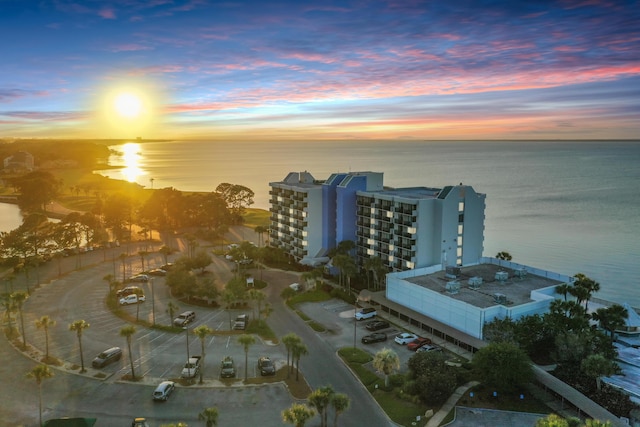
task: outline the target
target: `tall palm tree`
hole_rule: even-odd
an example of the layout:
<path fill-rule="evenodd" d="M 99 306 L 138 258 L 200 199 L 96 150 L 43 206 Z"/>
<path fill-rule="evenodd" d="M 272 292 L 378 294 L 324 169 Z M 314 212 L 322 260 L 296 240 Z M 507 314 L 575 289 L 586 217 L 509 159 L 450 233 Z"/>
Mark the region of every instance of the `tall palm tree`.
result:
<path fill-rule="evenodd" d="M 25 292 L 19 291 L 20 292 L 15 292 L 11 294 L 11 298 L 14 302 L 19 315 L 21 325 L 22 337 L 22 348 L 25 349 L 26 347 L 26 343 L 25 328 L 24 323 L 23 310 L 22 310 L 24 302 L 28 299 L 29 295 Z"/>
<path fill-rule="evenodd" d="M 166 264 L 168 263 L 168 255 L 172 254 L 173 252 L 173 250 L 169 247 L 165 245 L 163 245 L 159 250 L 159 251 L 163 256 L 165 265 Z"/>
<path fill-rule="evenodd" d="M 261 312 L 261 308 L 262 302 L 266 299 L 266 295 L 261 291 L 256 289 L 250 289 L 247 293 L 249 299 L 255 301 L 257 304 L 258 320 L 260 320 Z M 255 317 L 255 306 L 253 311 L 254 319 Z"/>
<path fill-rule="evenodd" d="M 134 362 L 133 359 L 131 347 L 132 337 L 136 331 L 135 327 L 132 325 L 128 325 L 121 328 L 120 332 L 120 336 L 125 337 L 127 343 L 128 351 L 129 358 L 131 367 L 131 374 L 132 380 L 135 380 Z"/>
<path fill-rule="evenodd" d="M 296 427 L 304 427 L 307 421 L 313 417 L 316 413 L 312 409 L 302 404 L 294 403 L 291 407 L 286 409 L 282 411 L 282 418 L 284 422 L 292 424 Z"/>
<path fill-rule="evenodd" d="M 618 304 L 611 305 L 613 306 L 599 308 L 591 315 L 592 319 L 598 322 L 601 328 L 605 329 L 610 335 L 612 344 L 615 337 L 615 330 L 624 326 L 628 317 L 628 312 L 626 308 Z"/>
<path fill-rule="evenodd" d="M 243 346 L 245 354 L 245 382 L 248 378 L 248 355 L 249 347 L 255 343 L 256 341 L 253 335 L 243 334 L 238 338 L 238 342 Z"/>
<path fill-rule="evenodd" d="M 292 356 L 296 363 L 296 381 L 300 380 L 299 379 L 299 368 L 300 358 L 303 356 L 308 354 L 308 349 L 306 345 L 301 342 L 297 342 L 293 347 L 292 350 Z"/>
<path fill-rule="evenodd" d="M 167 313 L 169 314 L 170 320 L 170 325 L 173 325 L 174 314 L 179 310 L 179 306 L 178 306 L 174 303 L 172 301 L 168 301 L 170 302 L 167 305 Z"/>
<path fill-rule="evenodd" d="M 301 342 L 301 338 L 296 334 L 291 332 L 286 335 L 282 337 L 282 341 L 284 344 L 287 351 L 287 364 L 288 368 L 287 373 L 287 378 L 292 370 L 293 366 L 293 362 L 290 363 L 290 358 L 293 348 L 297 343 Z"/>
<path fill-rule="evenodd" d="M 555 291 L 557 293 L 563 296 L 565 303 L 567 300 L 567 295 L 569 294 L 571 287 L 572 286 L 567 283 L 563 283 L 561 284 L 556 286 Z"/>
<path fill-rule="evenodd" d="M 338 416 L 344 412 L 349 408 L 350 404 L 350 398 L 346 394 L 342 393 L 335 393 L 331 399 L 331 405 L 334 410 L 334 427 L 338 427 Z"/>
<path fill-rule="evenodd" d="M 144 273 L 145 269 L 145 258 L 149 253 L 148 251 L 142 250 L 137 252 L 140 257 L 142 270 Z"/>
<path fill-rule="evenodd" d="M 84 329 L 88 328 L 91 325 L 84 320 L 76 320 L 69 325 L 69 331 L 75 331 L 77 335 L 79 346 L 80 355 L 81 363 L 81 373 L 87 372 L 84 367 L 84 362 L 82 346 L 82 336 Z"/>
<path fill-rule="evenodd" d="M 126 253 L 122 253 L 117 257 L 121 260 L 122 266 L 122 283 L 125 283 L 126 279 L 126 270 L 125 270 L 127 255 Z"/>
<path fill-rule="evenodd" d="M 588 303 L 592 295 L 600 290 L 600 284 L 594 280 L 581 273 L 578 273 L 573 277 L 577 279 L 574 283 L 575 288 L 576 287 L 582 288 L 587 292 L 583 292 L 587 295 L 584 299 L 585 303 L 585 309 L 588 310 Z"/>
<path fill-rule="evenodd" d="M 53 377 L 53 373 L 50 368 L 46 365 L 41 364 L 34 367 L 26 376 L 30 378 L 34 378 L 38 386 L 39 400 L 39 425 L 42 426 L 42 384 L 43 380 Z"/>
<path fill-rule="evenodd" d="M 56 325 L 56 321 L 51 319 L 48 315 L 44 315 L 39 319 L 35 319 L 35 324 L 38 329 L 43 329 L 45 333 L 45 360 L 48 360 L 49 356 L 49 328 Z"/>
<path fill-rule="evenodd" d="M 398 355 L 392 350 L 388 348 L 384 348 L 375 354 L 372 364 L 377 371 L 385 375 L 385 387 L 388 387 L 388 378 L 395 370 L 400 368 L 400 361 Z"/>
<path fill-rule="evenodd" d="M 256 226 L 254 229 L 254 231 L 258 234 L 259 238 L 259 247 L 263 247 L 262 246 L 264 243 L 263 235 L 269 230 L 265 227 L 261 226 Z"/>
<path fill-rule="evenodd" d="M 201 361 L 199 381 L 201 385 L 203 382 L 203 373 L 205 365 L 204 366 L 205 360 L 205 341 L 206 337 L 212 334 L 214 330 L 204 324 L 203 324 L 193 329 L 193 333 L 200 339 L 201 345 Z"/>
<path fill-rule="evenodd" d="M 11 297 L 11 293 L 3 293 L 0 299 L 0 304 L 4 307 L 5 311 L 5 316 L 7 321 L 8 329 L 9 336 L 13 337 L 14 329 L 12 320 L 13 318 L 12 314 L 15 309 L 15 302 Z"/>
<path fill-rule="evenodd" d="M 214 427 L 218 425 L 218 420 L 219 412 L 217 407 L 209 407 L 204 409 L 201 413 L 198 414 L 198 419 L 204 421 L 206 427 Z"/>
<path fill-rule="evenodd" d="M 321 427 L 327 427 L 327 413 L 332 397 L 335 393 L 331 386 L 325 386 L 319 388 L 315 390 L 309 395 L 308 400 L 310 405 L 317 410 L 318 414 L 321 419 Z"/>

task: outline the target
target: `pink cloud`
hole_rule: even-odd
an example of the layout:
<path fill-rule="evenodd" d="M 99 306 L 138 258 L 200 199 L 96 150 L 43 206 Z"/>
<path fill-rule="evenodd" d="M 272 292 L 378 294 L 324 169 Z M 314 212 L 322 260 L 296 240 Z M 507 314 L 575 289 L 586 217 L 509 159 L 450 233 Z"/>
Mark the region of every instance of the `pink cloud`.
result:
<path fill-rule="evenodd" d="M 104 19 L 116 19 L 115 11 L 111 8 L 104 8 L 98 11 L 98 15 Z"/>
<path fill-rule="evenodd" d="M 130 44 L 114 45 L 109 48 L 109 51 L 117 53 L 118 52 L 140 51 L 147 50 L 151 50 L 151 48 L 150 47 L 134 43 L 128 43 Z"/>

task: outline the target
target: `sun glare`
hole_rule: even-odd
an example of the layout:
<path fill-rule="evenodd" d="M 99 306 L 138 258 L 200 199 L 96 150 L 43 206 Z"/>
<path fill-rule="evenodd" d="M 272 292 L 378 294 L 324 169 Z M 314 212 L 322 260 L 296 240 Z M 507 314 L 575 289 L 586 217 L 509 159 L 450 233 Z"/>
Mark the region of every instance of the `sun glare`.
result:
<path fill-rule="evenodd" d="M 148 137 L 152 134 L 157 135 L 161 130 L 159 126 L 160 112 L 159 106 L 163 103 L 161 92 L 153 82 L 131 80 L 126 82 L 114 82 L 100 91 L 97 96 L 98 104 L 95 110 L 99 128 L 104 135 L 113 138 L 125 138 Z"/>
<path fill-rule="evenodd" d="M 121 93 L 115 97 L 114 102 L 114 107 L 117 113 L 121 116 L 127 118 L 134 118 L 139 116 L 142 110 L 142 102 L 140 98 L 136 95 L 131 93 Z"/>

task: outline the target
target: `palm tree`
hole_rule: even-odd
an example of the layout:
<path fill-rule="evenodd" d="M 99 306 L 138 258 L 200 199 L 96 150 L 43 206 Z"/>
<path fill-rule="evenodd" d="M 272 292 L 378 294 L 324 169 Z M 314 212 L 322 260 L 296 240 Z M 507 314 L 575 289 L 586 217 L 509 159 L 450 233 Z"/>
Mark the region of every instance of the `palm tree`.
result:
<path fill-rule="evenodd" d="M 316 413 L 312 409 L 302 404 L 294 403 L 291 407 L 282 411 L 282 418 L 284 422 L 292 424 L 296 427 L 304 427 L 307 421 L 313 417 Z"/>
<path fill-rule="evenodd" d="M 264 242 L 263 235 L 269 230 L 265 227 L 261 226 L 256 226 L 254 229 L 254 231 L 258 234 L 259 238 L 259 247 L 263 247 L 262 246 Z"/>
<path fill-rule="evenodd" d="M 132 337 L 136 330 L 133 325 L 128 325 L 123 327 L 120 331 L 120 335 L 126 338 L 128 348 L 128 352 L 131 368 L 131 374 L 132 380 L 135 380 L 135 375 L 133 358 L 131 348 Z"/>
<path fill-rule="evenodd" d="M 248 355 L 249 347 L 255 343 L 256 341 L 255 339 L 252 335 L 244 334 L 238 338 L 238 342 L 243 346 L 245 354 L 245 382 L 248 378 Z"/>
<path fill-rule="evenodd" d="M 204 421 L 206 427 L 213 427 L 217 426 L 218 422 L 219 411 L 218 411 L 217 407 L 209 407 L 204 409 L 201 413 L 198 414 L 198 419 Z"/>
<path fill-rule="evenodd" d="M 11 298 L 14 302 L 15 306 L 18 311 L 20 319 L 22 334 L 22 348 L 26 350 L 26 343 L 25 328 L 24 323 L 23 310 L 22 310 L 24 302 L 28 299 L 29 295 L 25 292 L 19 291 L 21 292 L 15 292 L 11 294 Z"/>
<path fill-rule="evenodd" d="M 178 306 L 171 301 L 169 301 L 169 302 L 167 305 L 167 311 L 169 315 L 170 319 L 170 325 L 174 324 L 173 323 L 174 315 L 179 309 L 179 306 Z"/>
<path fill-rule="evenodd" d="M 39 319 L 35 320 L 35 324 L 38 329 L 43 329 L 45 333 L 45 349 L 46 347 L 45 356 L 45 360 L 49 360 L 49 327 L 55 326 L 56 321 L 51 319 L 46 314 Z"/>
<path fill-rule="evenodd" d="M 600 284 L 594 280 L 581 273 L 578 273 L 573 277 L 577 279 L 574 283 L 575 287 L 583 288 L 586 292 L 586 297 L 584 298 L 585 304 L 585 309 L 588 310 L 588 303 L 592 295 L 600 290 Z"/>
<path fill-rule="evenodd" d="M 388 387 L 388 378 L 395 370 L 400 368 L 400 361 L 398 355 L 392 350 L 388 348 L 383 348 L 382 350 L 378 351 L 375 355 L 372 363 L 375 369 L 379 372 L 385 374 L 385 387 Z"/>
<path fill-rule="evenodd" d="M 325 386 L 315 390 L 309 395 L 308 399 L 309 403 L 312 407 L 316 409 L 321 419 L 321 427 L 327 427 L 327 411 L 331 402 L 332 397 L 335 393 L 331 386 Z"/>
<path fill-rule="evenodd" d="M 42 426 L 42 383 L 44 379 L 50 378 L 54 375 L 50 368 L 46 365 L 41 364 L 33 368 L 27 375 L 27 377 L 35 379 L 38 386 L 39 400 L 39 425 Z"/>
<path fill-rule="evenodd" d="M 14 329 L 12 321 L 12 314 L 15 309 L 15 301 L 11 298 L 11 294 L 6 293 L 1 296 L 0 302 L 5 310 L 5 316 L 7 320 L 8 330 L 9 337 L 13 337 Z"/>
<path fill-rule="evenodd" d="M 140 251 L 138 251 L 138 255 L 140 256 L 142 269 L 143 273 L 145 270 L 145 258 L 149 253 L 148 251 L 142 250 Z"/>
<path fill-rule="evenodd" d="M 571 287 L 572 286 L 567 283 L 563 283 L 561 284 L 556 286 L 555 291 L 557 293 L 563 296 L 565 303 L 567 300 L 567 296 L 570 292 Z"/>
<path fill-rule="evenodd" d="M 169 247 L 165 245 L 163 245 L 159 250 L 159 251 L 163 256 L 165 265 L 166 264 L 168 263 L 168 255 L 172 254 L 173 252 L 173 250 Z"/>
<path fill-rule="evenodd" d="M 203 382 L 203 376 L 205 357 L 205 344 L 204 342 L 206 337 L 210 335 L 214 332 L 211 328 L 204 324 L 203 324 L 193 329 L 193 333 L 200 339 L 201 345 L 201 359 L 200 376 L 199 381 L 201 385 Z"/>
<path fill-rule="evenodd" d="M 293 362 L 290 363 L 290 356 L 293 348 L 297 343 L 301 342 L 301 338 L 294 333 L 290 333 L 282 337 L 282 341 L 287 349 L 287 364 L 288 368 L 287 373 L 287 377 L 289 377 L 289 373 L 292 372 Z"/>
<path fill-rule="evenodd" d="M 69 330 L 76 332 L 79 344 L 80 357 L 81 361 L 81 373 L 87 372 L 85 371 L 84 364 L 82 345 L 82 338 L 83 330 L 91 325 L 84 320 L 76 320 L 69 325 Z"/>
<path fill-rule="evenodd" d="M 628 317 L 628 310 L 619 304 L 615 304 L 609 307 L 598 308 L 591 316 L 593 320 L 598 321 L 601 328 L 605 329 L 610 335 L 612 344 L 615 337 L 615 330 L 624 326 Z"/>
<path fill-rule="evenodd" d="M 126 272 L 125 270 L 127 255 L 126 253 L 122 253 L 117 257 L 121 260 L 122 264 L 122 283 L 125 283 L 126 279 Z"/>
<path fill-rule="evenodd" d="M 266 296 L 264 293 L 259 290 L 255 289 L 250 289 L 247 293 L 249 299 L 254 301 L 257 303 L 258 315 L 258 320 L 260 320 L 261 308 L 262 302 L 265 300 Z M 256 317 L 255 314 L 255 308 L 254 306 L 253 313 L 254 318 Z"/>
<path fill-rule="evenodd" d="M 346 394 L 342 393 L 337 393 L 332 396 L 331 400 L 331 404 L 334 410 L 334 427 L 338 427 L 338 416 L 348 409 L 350 405 L 350 398 Z"/>
<path fill-rule="evenodd" d="M 271 304 L 267 302 L 261 312 L 266 322 L 267 319 L 274 310 Z"/>
<path fill-rule="evenodd" d="M 136 322 L 140 321 L 139 320 L 140 299 L 140 297 L 144 295 L 142 289 L 138 288 L 134 288 L 132 293 L 136 295 Z"/>
<path fill-rule="evenodd" d="M 307 355 L 308 351 L 307 346 L 300 341 L 293 346 L 292 351 L 292 357 L 296 362 L 296 381 L 300 380 L 299 379 L 299 364 L 301 356 Z"/>

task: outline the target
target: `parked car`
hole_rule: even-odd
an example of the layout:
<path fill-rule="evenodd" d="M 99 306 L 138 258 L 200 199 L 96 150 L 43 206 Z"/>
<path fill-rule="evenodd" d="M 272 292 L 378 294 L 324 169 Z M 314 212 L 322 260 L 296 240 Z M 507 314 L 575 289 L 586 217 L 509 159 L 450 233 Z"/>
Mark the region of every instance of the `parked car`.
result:
<path fill-rule="evenodd" d="M 367 307 L 369 308 L 364 308 L 356 312 L 354 316 L 356 320 L 362 320 L 371 318 L 376 317 L 377 313 L 376 309 L 372 307 Z"/>
<path fill-rule="evenodd" d="M 135 304 L 140 302 L 144 302 L 147 298 L 143 295 L 142 295 L 131 294 L 124 297 L 119 300 L 120 305 L 124 305 Z"/>
<path fill-rule="evenodd" d="M 236 375 L 236 373 L 233 359 L 229 356 L 227 356 L 222 360 L 221 365 L 221 371 L 220 376 L 223 378 L 234 378 Z"/>
<path fill-rule="evenodd" d="M 185 311 L 179 315 L 173 320 L 173 324 L 176 326 L 184 327 L 195 320 L 195 312 L 191 311 Z"/>
<path fill-rule="evenodd" d="M 163 265 L 159 268 L 167 272 L 173 268 L 174 266 L 174 264 L 172 263 L 167 263 Z"/>
<path fill-rule="evenodd" d="M 149 280 L 149 276 L 146 274 L 138 274 L 133 276 L 128 279 L 131 282 L 148 282 Z"/>
<path fill-rule="evenodd" d="M 431 344 L 431 340 L 428 338 L 422 337 L 418 337 L 418 338 L 411 342 L 407 344 L 407 348 L 412 351 L 416 351 L 420 348 L 425 345 Z"/>
<path fill-rule="evenodd" d="M 269 357 L 263 356 L 258 359 L 258 367 L 261 375 L 264 376 L 271 375 L 275 375 L 275 366 Z"/>
<path fill-rule="evenodd" d="M 376 320 L 369 322 L 365 325 L 366 329 L 370 330 L 371 331 L 376 331 L 384 329 L 391 327 L 390 326 L 389 322 L 380 320 Z"/>
<path fill-rule="evenodd" d="M 416 352 L 441 352 L 442 350 L 442 348 L 438 346 L 434 345 L 424 345 L 416 350 Z"/>
<path fill-rule="evenodd" d="M 249 319 L 249 318 L 247 314 L 241 314 L 236 317 L 233 327 L 234 330 L 245 330 L 247 326 Z"/>
<path fill-rule="evenodd" d="M 122 352 L 121 348 L 117 347 L 112 347 L 102 352 L 92 360 L 92 366 L 95 368 L 101 368 L 107 365 L 116 361 L 120 360 L 122 356 Z"/>
<path fill-rule="evenodd" d="M 372 334 L 363 336 L 360 341 L 364 344 L 367 344 L 386 341 L 388 336 L 384 333 L 378 332 Z"/>
<path fill-rule="evenodd" d="M 166 270 L 165 270 L 161 268 L 156 268 L 149 271 L 148 274 L 152 276 L 166 276 L 167 273 Z"/>
<path fill-rule="evenodd" d="M 153 401 L 166 401 L 169 397 L 175 388 L 175 383 L 172 381 L 162 381 L 156 388 L 153 393 Z"/>
<path fill-rule="evenodd" d="M 405 345 L 417 339 L 418 337 L 417 335 L 410 333 L 402 333 L 397 335 L 394 339 L 396 343 L 403 345 Z"/>
<path fill-rule="evenodd" d="M 116 292 L 116 296 L 120 298 L 129 295 L 133 294 L 137 291 L 143 292 L 141 288 L 137 286 L 129 286 L 119 290 Z"/>
<path fill-rule="evenodd" d="M 131 425 L 131 427 L 149 427 L 149 425 L 145 418 L 142 418 L 138 417 L 134 419 Z"/>

